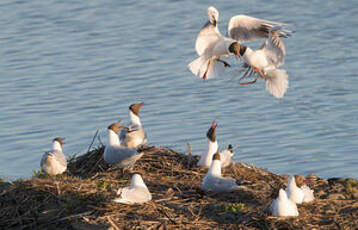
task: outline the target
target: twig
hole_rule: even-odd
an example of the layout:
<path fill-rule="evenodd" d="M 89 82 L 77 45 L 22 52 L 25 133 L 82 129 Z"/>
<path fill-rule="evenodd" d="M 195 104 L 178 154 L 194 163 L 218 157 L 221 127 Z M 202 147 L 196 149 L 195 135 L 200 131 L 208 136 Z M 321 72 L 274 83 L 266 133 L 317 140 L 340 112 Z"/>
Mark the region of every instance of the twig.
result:
<path fill-rule="evenodd" d="M 89 152 L 94 142 L 97 135 L 98 135 L 99 130 L 98 128 L 93 138 L 91 143 L 88 148 L 87 153 Z"/>
<path fill-rule="evenodd" d="M 163 208 L 159 207 L 155 202 L 151 202 L 155 207 L 156 209 L 166 216 L 168 220 L 170 220 L 173 224 L 177 224 L 166 212 Z"/>
<path fill-rule="evenodd" d="M 114 229 L 119 230 L 120 230 L 120 227 L 114 222 L 110 216 L 107 216 L 107 219 L 110 224 L 111 224 Z"/>
<path fill-rule="evenodd" d="M 98 138 L 97 138 L 99 142 L 102 146 L 104 145 L 102 141 L 101 140 L 100 135 L 98 135 Z"/>
<path fill-rule="evenodd" d="M 189 142 L 187 142 L 187 144 L 188 154 L 191 159 L 192 156 L 192 150 L 191 146 Z"/>
<path fill-rule="evenodd" d="M 90 214 L 91 212 L 92 214 L 92 211 L 89 211 L 81 213 L 68 216 L 60 218 L 56 220 L 48 222 L 39 226 L 39 230 L 40 229 L 45 226 L 47 226 L 51 224 L 53 224 L 64 221 L 65 220 L 77 219 Z M 23 226 L 23 229 L 25 229 L 29 227 L 33 226 L 33 224 L 28 224 L 30 225 Z"/>

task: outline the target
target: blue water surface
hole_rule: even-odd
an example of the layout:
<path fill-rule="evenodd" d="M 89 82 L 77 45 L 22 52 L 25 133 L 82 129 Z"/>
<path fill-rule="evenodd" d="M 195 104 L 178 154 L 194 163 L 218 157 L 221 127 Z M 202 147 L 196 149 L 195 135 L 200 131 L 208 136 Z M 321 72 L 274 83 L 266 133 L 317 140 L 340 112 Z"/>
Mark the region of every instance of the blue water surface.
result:
<path fill-rule="evenodd" d="M 140 1 L 69 1 L 51 0 L 20 1 L 5 0 L 0 2 L 0 53 L 0 177 L 11 179 L 31 176 L 32 169 L 39 169 L 40 156 L 51 147 L 51 140 L 56 136 L 67 137 L 64 151 L 68 156 L 86 151 L 97 128 L 104 143 L 107 137 L 106 126 L 120 118 L 128 121 L 128 104 L 144 101 L 146 105 L 141 110 L 142 122 L 148 134 L 149 143 L 173 148 L 186 153 L 186 143 L 190 142 L 195 154 L 199 155 L 206 151 L 207 145 L 205 134 L 214 118 L 218 123 L 217 137 L 221 148 L 225 148 L 228 144 L 238 145 L 235 155 L 236 160 L 262 167 L 281 174 L 303 174 L 315 173 L 322 177 L 358 177 L 358 79 L 357 74 L 358 52 L 358 5 L 356 1 L 301 1 L 291 2 L 280 0 L 268 1 L 156 1 L 152 0 Z M 233 58 L 227 59 L 233 66 L 225 75 L 215 79 L 204 81 L 192 75 L 187 66 L 197 55 L 194 48 L 196 35 L 207 19 L 206 8 L 212 4 L 220 11 L 219 28 L 225 35 L 227 23 L 232 15 L 243 14 L 288 23 L 295 32 L 293 36 L 284 40 L 287 52 L 285 67 L 289 74 L 290 86 L 284 98 L 279 100 L 265 92 L 263 80 L 254 85 L 242 86 L 238 84 L 240 64 Z M 263 42 L 250 43 L 255 49 Z"/>

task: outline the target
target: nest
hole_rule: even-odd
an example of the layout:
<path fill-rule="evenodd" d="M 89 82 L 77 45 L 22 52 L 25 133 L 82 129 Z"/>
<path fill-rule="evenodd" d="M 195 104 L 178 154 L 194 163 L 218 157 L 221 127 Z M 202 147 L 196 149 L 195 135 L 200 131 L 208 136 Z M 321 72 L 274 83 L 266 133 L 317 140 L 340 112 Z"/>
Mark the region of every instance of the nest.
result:
<path fill-rule="evenodd" d="M 293 218 L 282 218 L 269 216 L 268 208 L 280 189 L 285 187 L 288 177 L 274 174 L 265 170 L 239 163 L 235 163 L 223 170 L 223 175 L 233 177 L 246 186 L 247 190 L 219 194 L 211 193 L 204 193 L 200 190 L 200 186 L 207 170 L 196 167 L 198 159 L 190 155 L 179 153 L 171 149 L 151 146 L 145 146 L 139 150 L 144 152 L 143 156 L 135 165 L 133 170 L 142 174 L 144 180 L 152 194 L 154 200 L 142 205 L 124 205 L 111 202 L 116 195 L 118 188 L 129 185 L 129 178 L 128 174 L 106 164 L 103 160 L 104 145 L 100 145 L 87 153 L 70 160 L 67 172 L 63 175 L 55 177 L 50 177 L 41 174 L 30 179 L 13 182 L 0 182 L 0 229 L 17 228 L 83 229 L 106 229 L 110 227 L 117 229 L 253 229 L 344 229 L 358 229 L 358 186 L 356 180 L 340 178 L 322 179 L 311 174 L 309 187 L 313 188 L 315 192 L 315 201 L 298 206 L 300 216 Z M 297 177 L 298 185 L 303 178 Z"/>

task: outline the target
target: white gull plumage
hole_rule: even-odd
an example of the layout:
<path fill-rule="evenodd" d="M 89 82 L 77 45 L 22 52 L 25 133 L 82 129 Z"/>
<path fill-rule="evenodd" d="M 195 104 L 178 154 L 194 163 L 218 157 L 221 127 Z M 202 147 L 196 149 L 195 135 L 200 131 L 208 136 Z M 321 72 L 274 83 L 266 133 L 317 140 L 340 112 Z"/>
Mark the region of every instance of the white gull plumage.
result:
<path fill-rule="evenodd" d="M 237 185 L 236 181 L 234 178 L 226 177 L 222 177 L 221 171 L 221 167 L 220 154 L 216 153 L 215 153 L 210 167 L 203 180 L 201 187 L 201 189 L 208 192 L 208 191 L 217 192 L 228 192 L 241 189 L 246 191 L 246 187 Z"/>
<path fill-rule="evenodd" d="M 40 165 L 41 167 L 47 174 L 52 175 L 62 174 L 67 168 L 67 163 L 66 158 L 62 150 L 62 146 L 64 142 L 64 138 L 56 137 L 53 141 L 52 147 L 52 151 L 44 153 L 41 160 Z"/>
<path fill-rule="evenodd" d="M 270 207 L 271 215 L 274 216 L 284 217 L 289 216 L 297 216 L 299 215 L 298 210 L 296 204 L 292 200 L 288 199 L 286 192 L 282 189 L 279 190 L 279 195 L 273 202 Z"/>
<path fill-rule="evenodd" d="M 255 80 L 249 83 L 255 83 L 258 77 L 265 79 L 266 90 L 271 94 L 277 98 L 282 98 L 287 90 L 288 86 L 288 76 L 285 70 L 277 68 L 284 64 L 285 56 L 286 52 L 284 43 L 282 41 L 279 37 L 281 31 L 281 27 L 274 27 L 270 29 L 268 38 L 260 48 L 256 50 L 252 50 L 251 48 L 244 46 L 240 46 L 240 54 L 247 65 L 248 71 L 252 70 L 258 74 L 258 76 Z"/>
<path fill-rule="evenodd" d="M 203 79 L 212 78 L 220 75 L 224 72 L 224 67 L 228 67 L 231 66 L 220 58 L 225 57 L 235 54 L 237 59 L 240 51 L 238 42 L 250 41 L 259 38 L 269 37 L 269 30 L 275 26 L 284 26 L 285 24 L 278 22 L 270 21 L 243 15 L 237 15 L 231 18 L 228 25 L 228 35 L 231 37 L 226 37 L 221 34 L 217 26 L 219 17 L 219 13 L 215 7 L 211 6 L 207 9 L 209 19 L 199 33 L 196 40 L 195 47 L 197 53 L 199 57 L 190 63 L 188 67 L 193 74 Z M 288 37 L 291 34 L 286 30 L 279 30 L 278 36 Z"/>
<path fill-rule="evenodd" d="M 143 154 L 142 152 L 138 152 L 136 149 L 132 149 L 124 146 L 121 146 L 118 135 L 118 132 L 120 129 L 127 128 L 123 126 L 119 126 L 119 124 L 121 120 L 120 120 L 115 123 L 111 124 L 108 128 L 108 144 L 105 148 L 104 155 L 104 159 L 106 163 L 111 164 L 117 165 L 120 168 L 130 167 L 134 165 L 134 164 Z"/>
<path fill-rule="evenodd" d="M 139 111 L 144 104 L 142 101 L 142 103 L 134 104 L 130 105 L 129 109 L 129 113 L 130 123 L 128 127 L 124 129 L 121 130 L 120 135 L 120 140 L 122 145 L 131 148 L 137 148 L 147 142 L 147 137 L 146 133 L 143 128 L 142 125 L 139 115 Z"/>
<path fill-rule="evenodd" d="M 286 190 L 286 191 L 288 198 L 297 204 L 300 204 L 304 202 L 310 202 L 314 200 L 313 190 L 312 190 L 306 185 L 304 185 L 300 188 L 296 185 L 295 178 L 294 176 L 290 176 Z"/>
<path fill-rule="evenodd" d="M 127 204 L 139 204 L 147 202 L 151 200 L 152 196 L 141 176 L 141 175 L 137 174 L 133 174 L 131 179 L 131 183 L 129 187 L 120 188 L 116 194 L 120 196 L 113 200 L 113 201 L 118 203 Z"/>
<path fill-rule="evenodd" d="M 217 123 L 216 125 L 214 120 L 211 126 L 207 132 L 208 146 L 208 151 L 204 154 L 203 154 L 198 162 L 198 166 L 201 167 L 205 167 L 207 168 L 211 166 L 213 156 L 218 150 L 218 143 L 216 139 L 216 133 Z M 228 149 L 219 152 L 221 160 L 221 167 L 226 167 L 230 165 L 233 154 L 233 149 L 231 145 L 229 145 Z"/>
<path fill-rule="evenodd" d="M 237 57 L 238 51 L 236 47 L 237 42 L 233 39 L 223 36 L 218 29 L 217 25 L 219 16 L 218 11 L 212 6 L 208 8 L 208 14 L 209 20 L 200 31 L 198 35 L 196 40 L 195 47 L 197 54 L 200 56 L 189 64 L 188 67 L 193 74 L 203 79 L 207 79 L 219 76 L 223 73 L 225 67 L 230 66 L 228 63 L 220 59 L 220 58 L 235 54 Z"/>

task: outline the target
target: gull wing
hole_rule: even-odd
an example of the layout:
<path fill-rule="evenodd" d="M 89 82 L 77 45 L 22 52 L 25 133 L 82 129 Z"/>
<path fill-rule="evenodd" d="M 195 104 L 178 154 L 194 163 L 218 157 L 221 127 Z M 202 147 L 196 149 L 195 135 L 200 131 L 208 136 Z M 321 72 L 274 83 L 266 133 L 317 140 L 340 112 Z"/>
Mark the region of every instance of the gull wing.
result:
<path fill-rule="evenodd" d="M 199 56 L 203 55 L 205 51 L 212 48 L 221 37 L 221 35 L 216 26 L 213 25 L 208 21 L 200 31 L 198 35 L 196 40 L 195 47 L 196 51 Z"/>
<path fill-rule="evenodd" d="M 241 42 L 251 41 L 260 38 L 265 38 L 269 37 L 269 33 L 271 28 L 275 26 L 283 26 L 287 24 L 278 22 L 261 19 L 245 15 L 236 15 L 231 18 L 228 25 L 228 35 L 233 39 L 237 40 Z M 279 37 L 289 37 L 291 34 L 291 32 L 287 30 L 280 30 L 278 34 Z"/>
<path fill-rule="evenodd" d="M 262 49 L 264 52 L 269 62 L 275 66 L 278 67 L 284 64 L 285 56 L 286 52 L 284 43 L 282 41 L 279 37 L 280 32 L 282 27 L 278 26 L 271 28 L 270 30 L 268 39 L 267 39 L 262 47 Z"/>
<path fill-rule="evenodd" d="M 144 203 L 151 200 L 152 198 L 151 194 L 147 188 L 145 187 L 138 186 L 134 187 L 130 186 L 128 187 L 127 187 L 120 189 L 119 193 L 120 197 L 113 200 L 114 202 L 126 204 L 143 203 Z"/>

